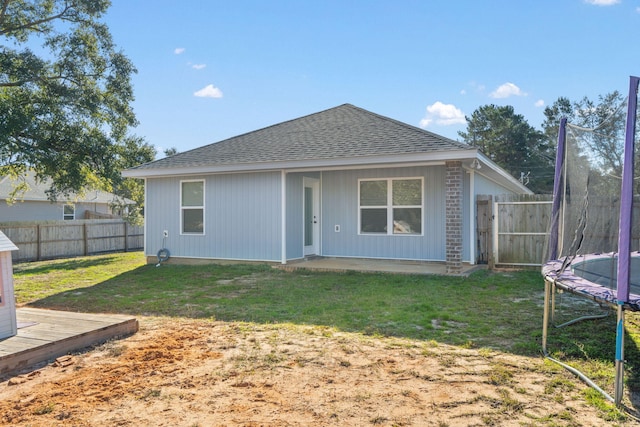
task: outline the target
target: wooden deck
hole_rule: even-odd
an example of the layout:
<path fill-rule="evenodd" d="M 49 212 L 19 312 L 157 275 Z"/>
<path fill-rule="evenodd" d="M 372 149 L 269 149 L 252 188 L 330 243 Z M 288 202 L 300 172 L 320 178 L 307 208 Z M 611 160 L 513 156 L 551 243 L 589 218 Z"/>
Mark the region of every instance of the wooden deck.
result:
<path fill-rule="evenodd" d="M 65 312 L 30 308 L 17 308 L 18 334 L 14 336 L 0 340 L 0 376 L 31 367 L 39 363 L 51 360 L 74 351 L 120 336 L 130 335 L 138 331 L 138 321 L 133 317 L 121 315 Z"/>

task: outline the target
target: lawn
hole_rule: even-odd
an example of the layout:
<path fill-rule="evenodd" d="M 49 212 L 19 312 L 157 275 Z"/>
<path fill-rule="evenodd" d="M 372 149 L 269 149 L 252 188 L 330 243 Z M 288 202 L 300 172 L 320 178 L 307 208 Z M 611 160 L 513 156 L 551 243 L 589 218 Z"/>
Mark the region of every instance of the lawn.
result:
<path fill-rule="evenodd" d="M 485 271 L 478 272 L 469 277 L 460 277 L 296 271 L 285 272 L 263 265 L 214 265 L 190 266 L 166 264 L 159 267 L 145 264 L 139 252 L 15 265 L 17 303 L 37 307 L 76 311 L 119 313 L 137 315 L 197 318 L 264 323 L 288 323 L 322 325 L 346 331 L 429 340 L 458 345 L 488 347 L 529 355 L 538 353 L 541 333 L 543 286 L 538 272 L 493 273 Z"/>
<path fill-rule="evenodd" d="M 308 271 L 283 272 L 265 265 L 210 265 L 188 266 L 165 264 L 158 267 L 146 265 L 141 253 L 126 253 L 14 265 L 17 302 L 21 305 L 73 311 L 122 313 L 132 315 L 203 319 L 264 324 L 284 324 L 313 325 L 373 336 L 397 337 L 429 341 L 469 348 L 484 348 L 525 356 L 540 356 L 544 284 L 538 271 L 493 272 L 479 271 L 467 277 L 384 274 L 312 272 Z M 615 315 L 604 319 L 584 322 L 562 329 L 552 329 L 548 346 L 554 356 L 578 366 L 609 392 L 613 393 L 613 363 L 615 344 Z M 640 319 L 634 312 L 627 315 L 626 366 L 626 385 L 633 393 L 640 389 L 639 367 Z M 597 306 L 563 294 L 558 300 L 560 314 L 568 318 L 585 312 L 598 311 Z"/>

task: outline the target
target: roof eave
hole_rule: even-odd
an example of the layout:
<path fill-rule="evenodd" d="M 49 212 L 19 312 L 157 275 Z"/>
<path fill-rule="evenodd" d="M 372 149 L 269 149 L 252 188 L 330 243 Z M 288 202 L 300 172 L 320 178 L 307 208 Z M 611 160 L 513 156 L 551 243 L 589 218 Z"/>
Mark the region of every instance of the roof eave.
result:
<path fill-rule="evenodd" d="M 489 173 L 483 171 L 479 173 L 496 182 L 517 194 L 526 194 L 530 195 L 534 194 L 531 190 L 524 185 L 518 180 L 495 163 L 486 156 L 480 152 L 478 152 L 478 157 L 483 167 L 486 167 L 489 171 Z"/>
<path fill-rule="evenodd" d="M 285 161 L 261 162 L 234 164 L 190 166 L 171 168 L 137 169 L 133 168 L 122 171 L 122 176 L 129 178 L 157 178 L 161 177 L 225 173 L 252 172 L 280 170 L 286 170 L 315 169 L 319 170 L 331 168 L 393 164 L 399 166 L 405 163 L 428 162 L 438 162 L 473 159 L 477 156 L 477 149 L 468 149 L 413 153 L 335 158 L 331 159 L 316 159 Z"/>

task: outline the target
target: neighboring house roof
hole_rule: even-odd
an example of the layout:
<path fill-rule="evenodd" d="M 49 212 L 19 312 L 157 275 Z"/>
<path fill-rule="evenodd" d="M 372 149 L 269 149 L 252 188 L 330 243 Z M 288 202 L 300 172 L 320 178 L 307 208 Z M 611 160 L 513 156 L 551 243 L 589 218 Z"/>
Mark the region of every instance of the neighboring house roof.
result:
<path fill-rule="evenodd" d="M 125 170 L 122 176 L 142 178 L 209 173 L 287 169 L 323 168 L 417 162 L 478 159 L 496 170 L 496 174 L 510 181 L 516 192 L 529 192 L 526 188 L 471 146 L 349 104 L 344 104 L 333 108 L 274 125 Z"/>
<path fill-rule="evenodd" d="M 1 230 L 0 232 L 0 253 L 3 252 L 18 250 L 18 248 Z"/>
<path fill-rule="evenodd" d="M 17 200 L 28 201 L 45 201 L 49 202 L 46 191 L 50 188 L 50 180 L 36 180 L 34 172 L 28 172 L 25 176 L 21 177 L 17 183 L 8 176 L 0 176 L 0 200 L 5 200 L 9 198 L 11 193 L 18 183 L 24 182 L 29 186 L 29 190 L 16 196 Z M 58 202 L 81 203 L 99 203 L 110 204 L 117 200 L 122 201 L 123 199 L 126 204 L 136 204 L 133 200 L 123 198 L 119 198 L 115 194 L 99 190 L 88 190 L 83 197 L 76 197 L 73 194 L 67 197 L 60 195 Z"/>

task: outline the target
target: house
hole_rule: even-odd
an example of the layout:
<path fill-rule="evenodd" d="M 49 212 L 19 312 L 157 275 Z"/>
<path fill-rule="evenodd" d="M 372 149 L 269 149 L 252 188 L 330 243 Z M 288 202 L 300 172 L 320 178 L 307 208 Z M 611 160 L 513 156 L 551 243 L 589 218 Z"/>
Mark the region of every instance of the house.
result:
<path fill-rule="evenodd" d="M 28 172 L 25 176 L 15 181 L 8 176 L 0 176 L 0 222 L 26 221 L 63 220 L 105 218 L 118 217 L 118 212 L 114 211 L 114 202 L 126 205 L 136 204 L 132 200 L 120 198 L 114 194 L 98 190 L 90 190 L 83 196 L 72 195 L 68 197 L 61 196 L 55 203 L 49 200 L 46 192 L 50 187 L 50 180 L 36 180 L 34 172 Z M 24 182 L 29 187 L 27 191 L 18 195 L 14 203 L 10 204 L 6 202 L 17 185 Z"/>
<path fill-rule="evenodd" d="M 16 335 L 17 331 L 16 309 L 15 302 L 13 280 L 12 257 L 11 252 L 18 249 L 0 230 L 0 339 L 2 339 Z"/>
<path fill-rule="evenodd" d="M 448 273 L 460 273 L 463 262 L 475 263 L 475 195 L 480 194 L 531 193 L 528 189 L 476 149 L 464 144 L 348 104 L 340 106 L 238 136 L 126 170 L 122 176 L 146 179 L 145 254 L 152 263 L 158 250 L 165 248 L 173 258 L 261 261 L 285 263 L 311 256 L 395 259 L 446 262 Z"/>

